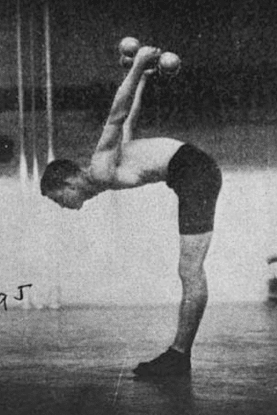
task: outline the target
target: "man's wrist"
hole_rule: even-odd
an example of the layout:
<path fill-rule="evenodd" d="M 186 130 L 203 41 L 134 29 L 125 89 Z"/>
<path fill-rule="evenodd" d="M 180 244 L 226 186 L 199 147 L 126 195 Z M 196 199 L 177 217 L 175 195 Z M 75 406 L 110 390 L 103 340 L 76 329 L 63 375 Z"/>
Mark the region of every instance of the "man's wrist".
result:
<path fill-rule="evenodd" d="M 144 71 L 145 67 L 145 62 L 144 62 L 140 59 L 135 58 L 133 65 L 133 68 L 135 68 L 140 71 L 141 75 Z"/>

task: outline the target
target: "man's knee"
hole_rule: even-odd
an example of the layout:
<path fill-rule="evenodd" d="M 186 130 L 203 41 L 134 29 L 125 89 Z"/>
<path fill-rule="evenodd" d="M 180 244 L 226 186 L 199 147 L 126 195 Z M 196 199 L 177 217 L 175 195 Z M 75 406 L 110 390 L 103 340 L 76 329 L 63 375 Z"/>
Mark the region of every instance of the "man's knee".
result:
<path fill-rule="evenodd" d="M 206 281 L 206 274 L 203 263 L 185 263 L 183 264 L 180 260 L 178 273 L 180 278 L 183 285 L 189 285 L 202 284 L 202 282 Z"/>
<path fill-rule="evenodd" d="M 179 275 L 181 280 L 183 296 L 183 300 L 191 302 L 198 301 L 202 302 L 206 304 L 208 297 L 208 290 L 206 274 L 204 269 L 202 265 L 199 270 L 189 270 L 187 271 L 183 269 L 179 270 Z"/>
<path fill-rule="evenodd" d="M 204 268 L 204 264 L 205 260 L 211 241 L 212 236 L 212 232 L 207 233 L 195 235 L 180 235 L 180 248 L 179 271 L 179 275 L 184 286 L 185 285 L 200 285 L 206 281 L 206 276 Z"/>
<path fill-rule="evenodd" d="M 203 261 L 195 256 L 191 253 L 187 253 L 180 256 L 179 265 L 179 270 L 178 268 L 179 275 L 182 280 L 199 276 L 203 273 L 204 270 L 203 265 Z"/>

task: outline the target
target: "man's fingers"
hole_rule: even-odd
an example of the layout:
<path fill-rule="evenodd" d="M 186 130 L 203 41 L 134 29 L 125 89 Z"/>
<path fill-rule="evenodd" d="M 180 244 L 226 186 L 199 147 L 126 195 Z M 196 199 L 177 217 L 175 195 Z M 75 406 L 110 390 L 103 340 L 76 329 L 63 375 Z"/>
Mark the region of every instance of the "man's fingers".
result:
<path fill-rule="evenodd" d="M 144 73 L 145 76 L 147 77 L 153 75 L 156 71 L 157 73 L 157 67 L 154 68 L 145 70 Z"/>

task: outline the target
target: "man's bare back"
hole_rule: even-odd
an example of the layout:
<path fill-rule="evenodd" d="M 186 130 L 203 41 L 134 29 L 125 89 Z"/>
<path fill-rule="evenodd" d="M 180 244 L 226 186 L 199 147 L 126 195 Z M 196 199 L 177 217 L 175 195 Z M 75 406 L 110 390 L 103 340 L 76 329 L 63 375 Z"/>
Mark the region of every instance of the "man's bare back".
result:
<path fill-rule="evenodd" d="M 92 157 L 90 169 L 94 181 L 98 180 L 103 183 L 105 181 L 104 177 L 108 177 L 109 188 L 115 190 L 138 187 L 150 183 L 154 183 L 166 180 L 168 167 L 169 162 L 183 143 L 175 139 L 162 137 L 162 138 L 139 139 L 129 142 L 122 146 L 121 151 L 121 156 L 117 167 L 111 176 L 109 172 L 103 173 L 108 167 L 107 159 L 109 156 L 107 152 L 97 153 Z"/>

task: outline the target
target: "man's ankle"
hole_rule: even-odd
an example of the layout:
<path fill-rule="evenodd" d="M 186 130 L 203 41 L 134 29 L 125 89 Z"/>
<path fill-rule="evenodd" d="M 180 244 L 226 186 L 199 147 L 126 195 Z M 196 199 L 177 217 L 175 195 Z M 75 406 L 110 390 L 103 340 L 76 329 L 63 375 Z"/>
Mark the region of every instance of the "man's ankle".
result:
<path fill-rule="evenodd" d="M 179 346 L 171 345 L 170 348 L 171 349 L 183 354 L 185 353 L 184 349 L 177 347 Z"/>
<path fill-rule="evenodd" d="M 175 345 L 171 345 L 170 348 L 171 349 L 180 353 L 186 356 L 190 356 L 191 355 L 191 351 L 189 350 L 184 349 L 186 348 L 179 347 Z"/>

